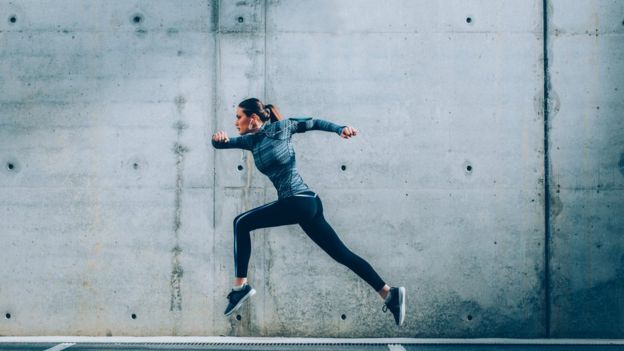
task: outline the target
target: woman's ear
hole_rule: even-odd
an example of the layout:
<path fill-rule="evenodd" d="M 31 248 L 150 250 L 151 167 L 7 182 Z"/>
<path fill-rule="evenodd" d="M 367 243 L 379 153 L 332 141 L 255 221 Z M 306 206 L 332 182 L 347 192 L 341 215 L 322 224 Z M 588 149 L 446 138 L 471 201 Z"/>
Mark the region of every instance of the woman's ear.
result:
<path fill-rule="evenodd" d="M 256 114 L 255 113 L 251 115 L 249 119 L 249 125 L 251 129 L 255 129 L 260 123 L 257 121 L 259 120 Z"/>

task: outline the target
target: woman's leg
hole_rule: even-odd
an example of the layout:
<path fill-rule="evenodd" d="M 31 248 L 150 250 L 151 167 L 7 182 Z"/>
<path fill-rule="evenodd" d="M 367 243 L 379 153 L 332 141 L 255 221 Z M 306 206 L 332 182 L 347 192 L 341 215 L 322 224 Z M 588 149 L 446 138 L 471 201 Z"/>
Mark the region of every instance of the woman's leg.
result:
<path fill-rule="evenodd" d="M 322 201 L 317 196 L 318 210 L 315 216 L 309 220 L 302 221 L 300 225 L 309 237 L 335 260 L 349 268 L 364 280 L 383 297 L 387 294 L 387 286 L 370 264 L 347 248 L 330 225 L 328 224 L 323 215 Z"/>
<path fill-rule="evenodd" d="M 250 231 L 258 229 L 293 224 L 311 218 L 316 211 L 316 204 L 313 198 L 294 197 L 280 200 L 252 209 L 237 216 L 234 220 L 234 239 L 235 285 L 241 285 L 246 282 L 247 273 L 251 250 L 251 244 Z"/>

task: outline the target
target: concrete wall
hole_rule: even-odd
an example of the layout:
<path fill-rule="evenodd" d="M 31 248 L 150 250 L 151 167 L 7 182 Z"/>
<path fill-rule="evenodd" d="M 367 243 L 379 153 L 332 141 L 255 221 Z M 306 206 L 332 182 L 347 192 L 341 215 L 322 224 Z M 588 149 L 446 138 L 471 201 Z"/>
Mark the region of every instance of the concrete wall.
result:
<path fill-rule="evenodd" d="M 0 217 L 4 264 L 0 266 L 0 335 L 211 335 L 483 337 L 623 337 L 623 218 L 624 151 L 622 135 L 622 42 L 624 8 L 618 2 L 548 1 L 545 15 L 542 1 L 360 1 L 352 0 L 164 1 L 51 1 L 0 1 Z M 239 213 L 277 198 L 270 182 L 254 168 L 250 152 L 212 149 L 209 136 L 218 129 L 233 134 L 235 104 L 252 95 L 277 106 L 285 116 L 312 116 L 355 126 L 362 134 L 348 141 L 329 133 L 315 132 L 294 136 L 299 168 L 305 182 L 321 195 L 327 219 L 350 248 L 368 260 L 388 282 L 408 288 L 409 311 L 404 327 L 398 330 L 389 315 L 381 313 L 381 300 L 362 280 L 321 252 L 297 225 L 254 231 L 250 281 L 259 293 L 231 319 L 222 316 L 232 276 L 232 220 Z M 544 75 L 544 51 L 550 60 Z"/>
<path fill-rule="evenodd" d="M 550 266 L 552 291 L 549 302 L 552 307 L 551 322 L 552 335 L 588 337 L 624 337 L 624 118 L 624 1 L 580 1 L 573 4 L 563 0 L 552 1 L 550 21 L 551 32 L 549 49 L 552 104 L 549 121 L 551 172 L 550 193 L 552 197 L 550 212 Z"/>

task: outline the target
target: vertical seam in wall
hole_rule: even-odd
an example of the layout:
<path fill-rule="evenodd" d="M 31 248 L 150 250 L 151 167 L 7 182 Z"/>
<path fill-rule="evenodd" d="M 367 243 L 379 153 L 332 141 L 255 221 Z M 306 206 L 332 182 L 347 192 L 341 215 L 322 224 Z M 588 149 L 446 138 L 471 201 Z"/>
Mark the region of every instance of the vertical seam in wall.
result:
<path fill-rule="evenodd" d="M 263 89 L 263 100 L 266 104 L 267 100 L 267 34 L 267 23 L 268 1 L 264 0 L 264 6 L 263 8 L 264 14 L 263 18 L 264 22 L 264 69 L 263 76 L 264 74 Z M 267 248 L 270 244 L 268 241 L 268 237 L 267 233 L 268 229 L 264 229 L 263 234 L 263 242 L 264 246 L 263 250 L 263 277 L 265 282 L 267 282 L 269 273 L 267 267 L 267 259 L 266 254 Z M 264 316 L 266 316 L 266 290 L 267 283 L 264 282 L 265 294 L 263 294 L 262 307 L 262 314 L 260 317 L 260 321 L 265 320 Z M 267 202 L 267 191 L 266 180 L 263 186 L 263 201 Z M 266 326 L 262 332 L 267 332 Z M 266 323 L 262 323 L 260 324 L 266 325 Z"/>
<path fill-rule="evenodd" d="M 263 98 L 266 103 L 267 95 L 267 56 L 268 58 L 267 51 L 267 9 L 268 1 L 264 0 L 264 72 L 263 97 Z"/>
<path fill-rule="evenodd" d="M 213 92 L 212 96 L 213 102 L 213 129 L 216 129 L 217 122 L 218 102 L 218 91 L 217 93 L 219 79 L 220 53 L 219 30 L 219 22 L 220 0 L 213 0 L 212 18 L 213 22 L 214 35 L 213 39 L 214 49 L 213 84 Z M 217 150 L 213 147 L 211 147 L 213 154 L 213 213 L 212 254 L 212 260 L 215 260 L 216 240 L 216 208 L 217 204 L 216 197 L 216 179 L 217 175 L 216 168 L 216 164 Z M 217 274 L 217 267 L 220 266 L 213 261 L 213 279 L 216 280 Z M 216 294 L 212 293 L 212 309 L 215 305 L 215 298 Z M 212 325 L 215 326 L 215 313 L 212 313 Z"/>
<path fill-rule="evenodd" d="M 544 223 L 545 227 L 544 258 L 544 277 L 545 311 L 545 337 L 550 338 L 550 300 L 550 262 L 549 258 L 550 244 L 550 190 L 549 186 L 550 180 L 549 139 L 549 89 L 550 83 L 549 79 L 548 44 L 548 0 L 543 0 L 542 4 L 543 10 L 543 73 L 544 77 L 543 88 L 544 93 L 543 100 L 544 132 Z"/>

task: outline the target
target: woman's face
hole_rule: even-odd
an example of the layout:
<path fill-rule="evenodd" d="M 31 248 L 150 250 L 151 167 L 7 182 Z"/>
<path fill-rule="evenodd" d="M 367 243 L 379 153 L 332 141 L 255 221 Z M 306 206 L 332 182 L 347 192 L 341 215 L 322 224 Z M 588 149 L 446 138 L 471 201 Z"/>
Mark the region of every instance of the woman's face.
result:
<path fill-rule="evenodd" d="M 235 125 L 238 130 L 240 135 L 243 135 L 249 133 L 254 133 L 258 131 L 262 124 L 262 123 L 255 113 L 251 116 L 247 116 L 244 112 L 242 108 L 238 107 L 236 109 L 236 116 Z"/>

